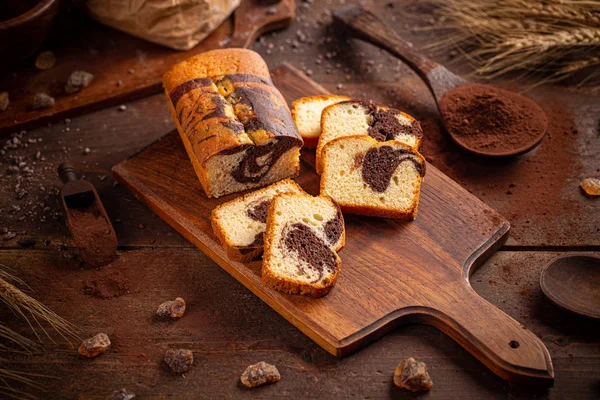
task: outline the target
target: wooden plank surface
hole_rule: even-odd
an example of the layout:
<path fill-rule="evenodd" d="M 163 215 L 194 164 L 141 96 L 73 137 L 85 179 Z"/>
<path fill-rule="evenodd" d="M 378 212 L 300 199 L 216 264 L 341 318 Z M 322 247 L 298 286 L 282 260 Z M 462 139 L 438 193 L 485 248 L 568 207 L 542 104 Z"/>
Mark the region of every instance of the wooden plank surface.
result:
<path fill-rule="evenodd" d="M 56 24 L 55 36 L 46 46 L 52 49 L 57 59 L 57 66 L 45 71 L 36 70 L 33 59 L 23 64 L 12 75 L 6 74 L 0 81 L 0 88 L 10 94 L 10 106 L 7 111 L 0 113 L 0 134 L 39 127 L 66 117 L 71 117 L 148 95 L 162 92 L 162 76 L 173 64 L 208 50 L 226 47 L 249 47 L 262 33 L 289 26 L 293 19 L 295 12 L 293 0 L 284 0 L 276 4 L 251 0 L 243 0 L 238 9 L 210 35 L 195 47 L 187 51 L 180 51 L 157 45 L 101 25 L 74 11 L 69 15 L 63 15 Z M 94 80 L 89 87 L 75 94 L 68 94 L 63 89 L 71 71 L 81 70 L 94 74 Z M 56 99 L 54 107 L 37 110 L 31 108 L 33 96 L 39 92 L 45 92 Z M 266 11 L 273 9 L 274 13 Z"/>
<path fill-rule="evenodd" d="M 600 250 L 598 201 L 583 195 L 578 186 L 581 178 L 600 174 L 600 137 L 598 130 L 600 95 L 596 87 L 552 85 L 529 90 L 533 83 L 493 82 L 526 92 L 552 112 L 553 132 L 531 156 L 509 164 L 508 168 L 469 157 L 446 139 L 433 104 L 421 82 L 400 61 L 360 41 L 346 41 L 341 33 L 329 25 L 331 11 L 339 6 L 336 1 L 297 2 L 297 19 L 290 29 L 266 36 L 253 46 L 273 69 L 284 60 L 309 73 L 331 92 L 370 98 L 405 110 L 419 118 L 426 132 L 423 152 L 435 165 L 511 221 L 511 236 L 504 248 L 518 251 L 499 251 L 470 278 L 475 291 L 530 329 L 545 342 L 553 358 L 556 376 L 553 389 L 533 389 L 507 383 L 494 375 L 455 342 L 434 328 L 418 325 L 400 327 L 359 352 L 341 359 L 329 355 L 191 245 L 122 187 L 114 187 L 109 168 L 159 138 L 173 127 L 163 94 L 127 103 L 128 111 L 120 112 L 114 107 L 77 117 L 70 124 L 58 123 L 29 132 L 23 139 L 40 138 L 44 140 L 0 152 L 0 225 L 18 234 L 14 239 L 0 241 L 0 262 L 10 266 L 34 288 L 34 296 L 83 328 L 86 336 L 101 330 L 118 332 L 114 349 L 98 360 L 81 360 L 60 339 L 57 346 L 47 345 L 48 354 L 18 361 L 15 367 L 58 377 L 44 380 L 48 392 L 37 392 L 40 398 L 105 398 L 112 390 L 126 386 L 143 398 L 282 398 L 286 397 L 371 398 L 400 398 L 413 396 L 393 386 L 391 376 L 398 361 L 411 356 L 425 360 L 436 384 L 428 399 L 500 399 L 513 398 L 594 399 L 599 397 L 600 365 L 600 325 L 556 309 L 539 291 L 539 269 L 553 258 L 573 251 Z M 62 161 L 71 161 L 97 186 L 118 233 L 121 251 L 119 262 L 100 271 L 80 266 L 56 201 L 56 166 Z M 367 1 L 388 24 L 417 46 L 437 41 L 436 33 L 427 29 L 434 22 L 414 15 L 420 4 L 411 0 L 393 0 L 386 3 Z M 244 390 L 237 382 L 246 365 L 263 360 L 277 364 L 284 376 L 278 384 L 252 391 Z M 101 278 L 107 273 L 139 283 L 131 293 L 107 300 L 84 296 L 83 281 Z M 185 330 L 178 324 L 162 324 L 151 318 L 158 303 L 179 295 L 192 299 Z M 160 362 L 166 348 L 187 346 L 198 352 L 194 369 L 183 379 L 170 375 Z M 471 70 L 457 62 L 450 46 L 437 53 L 426 50 L 428 55 L 461 75 Z M 32 174 L 7 174 L 8 166 L 24 161 L 35 170 Z M 529 203 L 534 188 L 546 188 L 542 206 Z M 38 240 L 34 249 L 21 249 L 16 241 L 24 236 Z M 81 45 L 70 50 L 75 58 L 88 53 L 84 36 Z M 0 320 L 18 326 L 12 315 L 2 314 Z M 28 193 L 17 199 L 17 184 Z M 21 332 L 30 337 L 30 331 L 22 324 Z M 35 160 L 38 150 L 45 160 Z M 171 273 L 165 284 L 165 268 Z M 300 41 L 298 30 L 307 37 Z"/>
<path fill-rule="evenodd" d="M 80 359 L 73 348 L 58 337 L 56 345 L 46 344 L 47 354 L 14 360 L 13 367 L 56 377 L 42 380 L 49 392 L 41 398 L 103 399 L 113 390 L 125 387 L 143 398 L 195 399 L 200 398 L 367 398 L 380 399 L 413 397 L 392 385 L 393 370 L 401 358 L 414 357 L 427 362 L 435 387 L 426 397 L 433 399 L 529 399 L 533 398 L 592 399 L 597 397 L 600 374 L 600 324 L 568 314 L 546 300 L 538 286 L 541 267 L 563 252 L 498 252 L 470 277 L 474 289 L 489 301 L 528 327 L 543 340 L 554 360 L 556 379 L 553 389 L 527 387 L 508 383 L 497 377 L 451 339 L 436 329 L 423 325 L 400 326 L 362 350 L 348 357 L 338 358 L 329 354 L 284 319 L 200 251 L 163 249 L 121 251 L 116 262 L 103 269 L 82 268 L 77 261 L 63 258 L 65 252 L 51 249 L 30 251 L 0 250 L 0 262 L 10 263 L 14 273 L 29 284 L 37 298 L 82 328 L 82 337 L 101 331 L 108 333 L 113 341 L 113 348 L 95 360 Z M 247 365 L 263 360 L 277 365 L 283 379 L 276 384 L 248 391 L 239 384 L 239 377 Z M 161 361 L 166 349 L 184 347 L 194 351 L 195 364 L 185 378 L 171 375 Z M 159 303 L 177 296 L 184 297 L 188 304 L 187 314 L 178 322 L 157 321 L 153 315 Z M 103 299 L 84 294 L 85 282 L 102 281 L 106 277 L 129 289 L 116 297 Z M 0 307 L 0 318 L 30 336 L 27 326 Z"/>

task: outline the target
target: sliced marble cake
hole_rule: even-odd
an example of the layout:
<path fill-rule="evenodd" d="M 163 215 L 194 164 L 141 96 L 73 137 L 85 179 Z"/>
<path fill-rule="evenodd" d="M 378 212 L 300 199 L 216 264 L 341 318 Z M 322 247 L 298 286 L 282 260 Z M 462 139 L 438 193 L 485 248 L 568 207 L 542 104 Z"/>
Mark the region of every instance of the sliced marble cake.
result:
<path fill-rule="evenodd" d="M 292 294 L 309 294 L 317 298 L 327 294 L 336 283 L 341 266 L 341 260 L 337 254 L 345 242 L 344 220 L 340 209 L 331 198 L 322 196 L 314 197 L 307 194 L 281 194 L 272 201 L 268 215 L 262 271 L 262 280 L 264 284 L 280 291 Z"/>
<path fill-rule="evenodd" d="M 425 172 L 426 166 L 424 158 L 413 148 L 399 141 L 379 142 L 368 136 L 339 137 L 327 144 L 323 150 L 323 171 L 320 184 L 320 194 L 329 196 L 337 202 L 343 211 L 354 214 L 391 218 L 412 219 L 416 218 L 421 185 Z"/>
<path fill-rule="evenodd" d="M 324 146 L 334 139 L 344 136 L 362 135 L 369 136 L 380 142 L 391 140 L 399 140 L 418 151 L 422 140 L 423 132 L 419 123 L 411 116 L 398 110 L 379 105 L 367 100 L 350 100 L 331 105 L 324 109 L 321 118 L 321 133 L 316 150 L 316 170 L 321 175 L 323 167 L 322 154 Z"/>
<path fill-rule="evenodd" d="M 344 101 L 352 100 L 350 97 L 338 95 L 319 95 L 315 96 L 304 97 L 296 100 L 292 103 L 291 113 L 297 128 L 304 141 L 304 147 L 309 148 L 316 148 L 321 131 L 321 116 L 324 109 L 329 106 Z"/>
<path fill-rule="evenodd" d="M 243 196 L 217 206 L 211 213 L 211 223 L 215 234 L 220 240 L 230 259 L 243 262 L 253 260 L 263 252 L 263 237 L 266 226 L 268 208 L 274 196 L 284 193 L 304 193 L 301 187 L 291 179 L 285 179 L 262 189 L 247 194 Z"/>

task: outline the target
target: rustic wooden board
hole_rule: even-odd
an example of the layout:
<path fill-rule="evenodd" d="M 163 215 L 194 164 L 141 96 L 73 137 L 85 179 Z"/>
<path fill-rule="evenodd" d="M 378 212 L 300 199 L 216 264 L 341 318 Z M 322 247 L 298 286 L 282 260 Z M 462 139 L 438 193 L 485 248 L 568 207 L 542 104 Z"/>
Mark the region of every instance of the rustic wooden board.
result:
<path fill-rule="evenodd" d="M 509 225 L 506 220 L 434 167 L 430 165 L 422 189 L 419 216 L 415 222 L 406 222 L 346 215 L 347 242 L 342 254 L 343 268 L 339 281 L 330 294 L 320 299 L 282 294 L 261 285 L 260 262 L 245 264 L 231 262 L 212 233 L 209 218 L 213 207 L 237 196 L 232 195 L 219 199 L 206 199 L 177 133 L 173 131 L 132 158 L 113 167 L 114 175 L 155 212 L 228 272 L 294 325 L 331 353 L 340 356 L 353 352 L 401 323 L 410 322 L 423 322 L 437 327 L 453 338 L 502 378 L 517 381 L 533 381 L 539 384 L 552 385 L 554 373 L 548 350 L 538 338 L 517 322 L 483 299 L 471 288 L 468 279 L 473 267 L 478 265 L 502 244 L 508 235 Z M 298 71 L 274 72 L 275 78 L 284 74 L 287 84 L 280 88 L 289 101 L 288 87 L 306 87 L 306 94 L 315 93 L 315 87 L 298 78 Z M 298 181 L 308 192 L 315 193 L 318 183 L 318 175 L 304 167 Z"/>
<path fill-rule="evenodd" d="M 82 23 L 78 17 L 76 22 L 65 17 L 64 26 L 59 26 L 62 36 L 55 39 L 56 47 L 50 46 L 57 58 L 56 67 L 46 71 L 40 71 L 35 68 L 32 60 L 21 69 L 0 79 L 0 88 L 10 94 L 10 105 L 7 111 L 0 113 L 0 134 L 41 126 L 47 123 L 99 109 L 162 91 L 161 77 L 173 64 L 205 51 L 222 47 L 248 47 L 263 33 L 288 26 L 294 20 L 295 8 L 293 0 L 282 0 L 277 4 L 252 0 L 244 0 L 233 15 L 197 46 L 188 51 L 178 51 L 148 42 L 84 19 L 85 26 L 71 26 Z M 73 70 L 83 70 L 91 73 L 96 77 L 90 86 L 75 94 L 64 93 L 64 84 Z M 55 107 L 39 110 L 31 110 L 32 97 L 38 92 L 45 92 L 54 97 L 56 102 Z M 276 14 L 266 13 L 269 8 L 275 8 Z M 119 87 L 117 81 L 123 82 Z"/>
<path fill-rule="evenodd" d="M 61 251 L 46 249 L 0 250 L 0 260 L 11 267 L 11 273 L 27 282 L 37 299 L 83 330 L 81 337 L 105 331 L 114 345 L 94 361 L 78 357 L 75 342 L 71 348 L 58 335 L 56 347 L 47 342 L 43 354 L 15 356 L 8 365 L 15 370 L 41 374 L 44 392 L 34 391 L 39 399 L 106 399 L 114 389 L 126 388 L 142 399 L 350 399 L 409 399 L 415 397 L 392 384 L 393 370 L 401 359 L 413 357 L 426 362 L 435 385 L 425 398 L 429 400 L 597 399 L 600 368 L 596 355 L 600 353 L 600 325 L 562 310 L 547 300 L 539 288 L 539 274 L 544 265 L 563 252 L 496 252 L 472 277 L 473 287 L 478 293 L 513 317 L 526 323 L 545 343 L 552 355 L 557 378 L 551 390 L 503 382 L 451 339 L 433 328 L 419 324 L 401 326 L 349 357 L 338 358 L 330 355 L 289 323 L 201 252 L 169 248 L 123 250 L 113 264 L 101 269 L 82 268 L 76 260 L 66 260 Z M 246 367 L 260 361 L 276 365 L 283 377 L 279 383 L 249 390 L 239 383 L 239 377 Z M 163 362 L 164 352 L 171 348 L 187 348 L 194 352 L 194 364 L 184 378 L 173 374 Z M 176 322 L 152 318 L 159 303 L 182 296 L 188 305 L 185 316 Z M 34 338 L 28 324 L 0 306 L 0 320 L 27 337 Z M 127 287 L 127 292 L 108 299 L 91 296 L 83 290 L 85 282 L 97 282 L 111 293 L 120 287 Z"/>

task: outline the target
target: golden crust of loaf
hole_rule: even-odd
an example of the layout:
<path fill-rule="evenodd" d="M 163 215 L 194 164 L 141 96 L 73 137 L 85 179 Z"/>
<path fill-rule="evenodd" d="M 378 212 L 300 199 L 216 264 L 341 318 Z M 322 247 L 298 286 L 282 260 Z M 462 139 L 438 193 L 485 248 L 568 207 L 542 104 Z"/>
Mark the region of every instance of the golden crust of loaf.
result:
<path fill-rule="evenodd" d="M 247 262 L 256 259 L 263 251 L 263 246 L 253 249 L 249 247 L 241 248 L 233 243 L 229 234 L 224 227 L 224 225 L 219 216 L 219 210 L 230 207 L 234 204 L 239 204 L 248 203 L 250 200 L 258 198 L 280 188 L 285 191 L 280 193 L 294 192 L 303 193 L 305 192 L 296 182 L 291 179 L 285 179 L 274 184 L 264 188 L 253 191 L 228 202 L 222 204 L 216 207 L 211 213 L 211 225 L 214 233 L 221 243 L 226 251 L 229 258 L 236 261 L 243 262 Z"/>
<path fill-rule="evenodd" d="M 270 80 L 270 74 L 267 65 L 259 54 L 251 50 L 238 48 L 233 48 L 229 49 L 220 49 L 205 52 L 190 58 L 177 64 L 163 76 L 163 82 L 166 92 L 169 93 L 175 88 L 184 82 L 201 77 L 218 77 L 230 74 L 249 74 L 263 77 Z"/>
<path fill-rule="evenodd" d="M 276 235 L 276 230 L 279 228 L 276 223 L 277 216 L 275 211 L 286 197 L 311 198 L 313 197 L 307 194 L 292 194 L 289 193 L 276 196 L 270 204 L 265 235 L 265 254 L 263 258 L 262 279 L 263 284 L 279 291 L 291 294 L 310 295 L 314 297 L 321 297 L 327 294 L 333 288 L 337 281 L 341 268 L 341 260 L 337 253 L 345 246 L 345 229 L 343 220 L 343 216 L 336 202 L 328 196 L 318 196 L 321 198 L 326 199 L 334 205 L 342 222 L 342 231 L 341 236 L 337 244 L 332 247 L 336 260 L 336 266 L 334 271 L 328 276 L 326 281 L 315 283 L 308 283 L 295 278 L 292 276 L 283 276 L 277 273 L 268 264 L 271 257 L 270 253 L 278 243 L 273 242 Z"/>
<path fill-rule="evenodd" d="M 330 195 L 338 204 L 343 212 L 351 214 L 375 217 L 414 220 L 417 215 L 421 184 L 423 180 L 422 176 L 418 174 L 414 177 L 417 181 L 410 193 L 413 199 L 410 205 L 401 209 L 389 205 L 384 205 L 371 201 L 367 204 L 360 204 L 342 201 L 331 194 L 330 181 L 336 178 L 329 173 L 329 162 L 336 162 L 330 153 L 339 150 L 337 145 L 342 144 L 346 144 L 356 140 L 360 140 L 370 148 L 374 148 L 386 146 L 392 146 L 396 148 L 404 149 L 412 154 L 424 168 L 426 164 L 426 162 L 423 156 L 413 148 L 401 142 L 395 140 L 383 142 L 379 142 L 369 136 L 357 135 L 355 136 L 339 137 L 326 144 L 323 150 L 323 162 L 324 168 L 320 183 L 320 191 L 321 195 Z M 353 188 L 348 188 L 348 190 L 353 190 Z M 346 145 L 345 148 L 351 147 Z M 396 171 L 400 166 L 399 164 Z"/>
<path fill-rule="evenodd" d="M 338 266 L 337 271 L 333 274 L 329 284 L 319 287 L 315 287 L 315 285 L 304 283 L 294 279 L 286 280 L 281 280 L 278 276 L 273 274 L 268 270 L 262 272 L 262 283 L 266 286 L 270 287 L 278 291 L 290 294 L 305 295 L 309 295 L 316 298 L 324 296 L 329 293 L 337 281 L 341 267 L 341 260 L 338 256 Z"/>

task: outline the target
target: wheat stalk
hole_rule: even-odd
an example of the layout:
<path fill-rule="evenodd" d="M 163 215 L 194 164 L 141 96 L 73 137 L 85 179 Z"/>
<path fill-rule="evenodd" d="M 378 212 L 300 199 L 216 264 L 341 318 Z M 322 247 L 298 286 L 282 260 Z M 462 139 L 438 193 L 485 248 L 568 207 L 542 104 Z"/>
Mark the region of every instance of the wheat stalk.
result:
<path fill-rule="evenodd" d="M 8 343 L 6 344 L 0 342 L 0 352 L 5 352 L 22 353 L 31 354 L 39 350 L 39 345 L 27 338 L 10 329 L 4 325 L 0 324 L 0 339 Z"/>
<path fill-rule="evenodd" d="M 11 283 L 12 282 L 26 286 L 23 281 L 0 269 L 0 301 L 4 303 L 16 315 L 24 319 L 28 324 L 38 340 L 42 340 L 36 329 L 36 326 L 41 329 L 46 336 L 53 342 L 54 341 L 42 324 L 42 321 L 47 323 L 54 330 L 65 339 L 70 342 L 69 338 L 81 340 L 77 334 L 78 328 L 52 311 L 35 299 L 26 294 Z M 0 267 L 6 268 L 4 265 L 0 264 Z"/>
<path fill-rule="evenodd" d="M 509 2 L 504 1 L 492 2 L 482 1 L 470 6 L 474 10 L 478 10 L 479 13 L 484 12 L 490 17 L 497 18 L 532 18 L 540 21 L 547 20 L 554 22 L 559 21 L 564 24 L 585 25 L 600 26 L 600 16 L 589 9 L 571 4 L 559 4 L 561 3 L 550 4 L 546 2 L 537 2 L 530 0 L 513 0 Z"/>
<path fill-rule="evenodd" d="M 77 334 L 78 328 L 49 309 L 37 300 L 26 294 L 15 285 L 31 290 L 23 281 L 7 272 L 8 267 L 0 264 L 0 299 L 0 303 L 4 303 L 15 315 L 25 320 L 39 341 L 42 340 L 35 327 L 42 330 L 47 338 L 54 341 L 42 324 L 43 321 L 70 343 L 70 339 L 80 339 Z M 35 378 L 47 378 L 49 376 L 32 373 L 14 371 L 5 367 L 7 361 L 0 358 L 0 397 L 19 399 L 32 399 L 36 397 L 23 392 L 11 386 L 12 381 L 32 388 L 43 389 L 43 385 L 36 382 Z M 7 343 L 0 343 L 0 352 L 11 352 L 32 353 L 40 349 L 38 344 L 6 327 L 0 323 L 0 338 Z"/>
<path fill-rule="evenodd" d="M 594 55 L 600 50 L 600 1 L 583 0 L 432 0 L 438 7 L 435 12 L 440 22 L 434 26 L 423 30 L 448 30 L 442 39 L 424 47 L 435 49 L 447 48 L 448 44 L 456 46 L 466 58 L 475 68 L 475 75 L 490 79 L 510 73 L 520 73 L 522 77 L 534 73 L 543 73 L 547 75 L 543 82 L 562 80 L 581 70 L 599 65 Z"/>
<path fill-rule="evenodd" d="M 39 374 L 13 371 L 6 368 L 0 368 L 0 395 L 6 396 L 6 398 L 23 399 L 33 399 L 37 397 L 15 388 L 9 383 L 10 381 L 19 383 L 37 389 L 44 389 L 44 386 L 38 383 L 34 378 L 48 378 L 48 376 Z M 1 359 L 0 359 L 0 366 L 6 361 Z"/>

